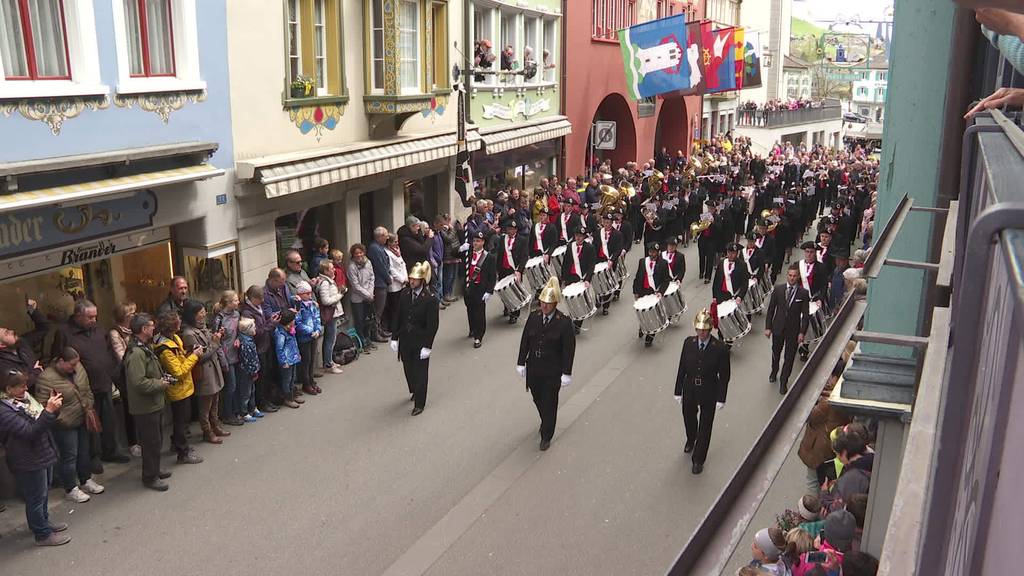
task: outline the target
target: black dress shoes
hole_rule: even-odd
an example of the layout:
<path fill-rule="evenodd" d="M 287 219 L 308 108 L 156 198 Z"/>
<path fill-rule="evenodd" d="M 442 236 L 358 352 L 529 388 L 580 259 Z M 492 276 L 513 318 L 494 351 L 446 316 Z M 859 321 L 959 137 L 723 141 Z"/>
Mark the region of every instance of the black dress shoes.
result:
<path fill-rule="evenodd" d="M 482 345 L 481 340 L 475 338 L 473 346 L 475 348 L 480 348 Z"/>
<path fill-rule="evenodd" d="M 694 462 L 692 466 L 692 472 L 694 475 L 698 475 L 702 473 L 703 469 L 703 464 Z"/>
<path fill-rule="evenodd" d="M 770 383 L 775 383 L 777 380 L 776 374 L 772 373 L 771 373 L 768 380 L 769 380 Z"/>
<path fill-rule="evenodd" d="M 542 439 L 539 445 L 539 449 L 542 451 L 547 451 L 550 446 L 550 440 L 546 439 Z"/>
<path fill-rule="evenodd" d="M 422 413 L 424 409 L 420 407 L 414 407 L 414 408 L 411 412 L 411 416 L 416 416 Z"/>
<path fill-rule="evenodd" d="M 780 382 L 779 389 L 780 394 L 782 395 L 786 395 L 788 391 L 788 387 L 786 382 Z"/>
<path fill-rule="evenodd" d="M 694 447 L 694 442 L 690 441 L 687 441 L 684 446 L 684 453 L 690 453 L 693 451 Z"/>

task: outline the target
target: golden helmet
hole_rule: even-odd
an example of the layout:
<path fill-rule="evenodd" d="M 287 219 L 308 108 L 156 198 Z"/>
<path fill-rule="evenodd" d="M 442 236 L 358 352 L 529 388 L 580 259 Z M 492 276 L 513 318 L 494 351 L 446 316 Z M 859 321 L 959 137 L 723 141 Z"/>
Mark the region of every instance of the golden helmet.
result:
<path fill-rule="evenodd" d="M 561 300 L 561 291 L 559 281 L 557 277 L 551 276 L 548 281 L 542 289 L 538 300 L 543 303 L 556 304 Z"/>
<path fill-rule="evenodd" d="M 694 327 L 698 330 L 711 330 L 712 328 L 711 316 L 707 309 L 702 309 L 696 314 L 694 321 Z"/>
<path fill-rule="evenodd" d="M 430 263 L 426 261 L 423 261 L 413 265 L 408 275 L 408 277 L 422 280 L 424 284 L 430 284 L 431 276 L 432 271 Z"/>

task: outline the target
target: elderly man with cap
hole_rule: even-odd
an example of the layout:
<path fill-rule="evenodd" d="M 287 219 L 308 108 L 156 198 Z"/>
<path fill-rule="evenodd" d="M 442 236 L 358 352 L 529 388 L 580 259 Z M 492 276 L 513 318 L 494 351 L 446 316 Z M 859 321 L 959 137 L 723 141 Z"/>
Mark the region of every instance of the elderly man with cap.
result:
<path fill-rule="evenodd" d="M 496 265 L 494 256 L 484 249 L 486 236 L 481 230 L 470 237 L 472 248 L 466 260 L 466 284 L 464 300 L 467 310 L 467 315 L 469 327 L 469 335 L 474 341 L 473 348 L 480 348 L 486 329 L 486 303 L 493 293 L 496 281 Z"/>
<path fill-rule="evenodd" d="M 596 254 L 593 245 L 585 240 L 589 232 L 584 226 L 579 226 L 574 231 L 574 241 L 567 246 L 567 250 L 562 262 L 561 279 L 566 286 L 579 282 L 583 282 L 589 287 L 596 263 Z M 573 320 L 577 335 L 582 327 L 583 320 Z"/>
<path fill-rule="evenodd" d="M 575 333 L 569 318 L 556 309 L 561 296 L 558 279 L 552 276 L 541 292 L 539 299 L 540 307 L 528 317 L 522 334 L 516 369 L 518 376 L 526 378 L 526 388 L 531 392 L 541 420 L 540 433 L 541 438 L 539 448 L 543 451 L 548 449 L 555 430 L 560 387 L 570 384 L 575 352 Z"/>
<path fill-rule="evenodd" d="M 639 259 L 638 268 L 633 281 L 633 294 L 635 300 L 648 295 L 657 294 L 660 298 L 668 288 L 670 281 L 670 271 L 666 261 L 661 258 L 660 251 L 660 244 L 656 242 L 647 243 L 647 256 Z M 645 335 L 645 347 L 651 347 L 656 336 L 652 334 L 644 335 L 642 328 L 638 333 L 638 338 Z"/>
<path fill-rule="evenodd" d="M 521 280 L 523 271 L 529 256 L 528 240 L 518 235 L 518 225 L 515 219 L 508 217 L 502 223 L 505 234 L 500 237 L 497 253 L 497 279 L 499 280 L 511 275 L 515 275 L 517 279 Z M 521 310 L 512 311 L 505 307 L 505 313 L 508 317 L 508 324 L 515 324 L 518 320 Z"/>
<path fill-rule="evenodd" d="M 402 363 L 405 377 L 414 407 L 411 413 L 414 417 L 423 412 L 427 394 L 429 363 L 434 339 L 438 329 L 439 311 L 439 302 L 429 287 L 431 276 L 430 262 L 422 261 L 413 265 L 409 275 L 409 285 L 404 288 L 398 299 L 398 310 L 392 317 L 390 346 Z"/>
<path fill-rule="evenodd" d="M 683 344 L 675 385 L 674 393 L 676 401 L 681 403 L 686 435 L 685 453 L 692 453 L 692 474 L 700 474 L 708 452 L 716 410 L 722 409 L 725 405 L 731 369 L 730 351 L 723 343 L 711 336 L 711 316 L 705 308 L 696 315 L 694 322 L 696 336 L 687 337 Z"/>

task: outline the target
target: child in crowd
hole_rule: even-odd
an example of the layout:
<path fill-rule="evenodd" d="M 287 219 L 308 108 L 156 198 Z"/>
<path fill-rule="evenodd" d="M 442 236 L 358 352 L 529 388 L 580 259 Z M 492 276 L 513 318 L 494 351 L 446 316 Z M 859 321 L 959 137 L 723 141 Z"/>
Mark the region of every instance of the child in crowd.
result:
<path fill-rule="evenodd" d="M 256 407 L 253 392 L 255 384 L 258 379 L 261 368 L 260 361 L 255 342 L 256 329 L 255 322 L 252 318 L 242 317 L 239 321 L 238 325 L 240 346 L 239 351 L 240 364 L 246 376 L 246 382 L 239 382 L 238 386 L 245 386 L 247 392 L 240 395 L 244 400 L 244 404 L 240 407 L 247 413 L 244 417 L 246 422 L 253 422 L 265 415 Z"/>
<path fill-rule="evenodd" d="M 305 402 L 300 398 L 296 398 L 294 388 L 295 382 L 296 368 L 301 359 L 295 333 L 295 324 L 296 314 L 290 309 L 285 309 L 280 314 L 280 320 L 274 331 L 274 347 L 280 369 L 280 384 L 285 406 L 298 409 L 300 404 Z"/>

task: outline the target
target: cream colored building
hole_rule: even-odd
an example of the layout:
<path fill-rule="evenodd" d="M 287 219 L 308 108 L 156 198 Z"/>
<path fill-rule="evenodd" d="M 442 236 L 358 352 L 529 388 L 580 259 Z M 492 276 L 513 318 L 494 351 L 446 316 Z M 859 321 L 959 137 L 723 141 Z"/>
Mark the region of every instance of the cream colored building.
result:
<path fill-rule="evenodd" d="M 370 241 L 372 228 L 381 224 L 394 232 L 411 212 L 425 219 L 461 208 L 451 178 L 457 146 L 457 100 L 451 92 L 453 66 L 460 61 L 463 2 L 443 0 L 236 0 L 228 2 L 228 51 L 236 181 L 237 217 L 242 285 L 260 284 L 285 250 L 303 245 L 305 256 L 317 235 L 346 250 L 352 243 Z M 479 137 L 471 129 L 468 145 L 479 149 Z"/>

